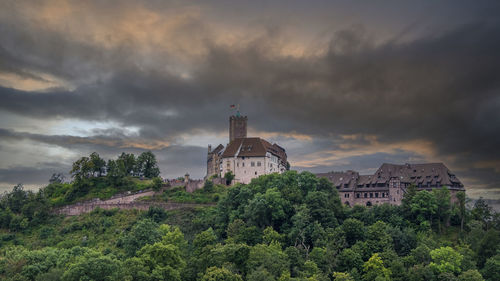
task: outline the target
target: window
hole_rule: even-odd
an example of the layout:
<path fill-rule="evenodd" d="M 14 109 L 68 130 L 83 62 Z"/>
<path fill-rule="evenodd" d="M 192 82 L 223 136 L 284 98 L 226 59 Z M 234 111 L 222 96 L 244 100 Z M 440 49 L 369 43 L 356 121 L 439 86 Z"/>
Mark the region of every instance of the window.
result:
<path fill-rule="evenodd" d="M 367 198 L 367 193 L 364 193 L 364 198 Z"/>
<path fill-rule="evenodd" d="M 239 167 L 239 161 L 237 164 L 237 167 Z"/>
<path fill-rule="evenodd" d="M 370 198 L 373 198 L 373 193 L 370 193 Z"/>
<path fill-rule="evenodd" d="M 255 175 L 257 175 L 257 171 L 255 171 Z"/>
<path fill-rule="evenodd" d="M 261 166 L 261 162 L 259 160 L 257 163 L 258 168 L 259 167 Z"/>
<path fill-rule="evenodd" d="M 377 199 L 379 195 L 378 191 L 376 194 L 375 192 L 375 196 Z"/>
<path fill-rule="evenodd" d="M 382 197 L 385 197 L 385 193 L 382 193 Z"/>
<path fill-rule="evenodd" d="M 356 195 L 356 198 L 360 198 L 360 194 L 358 192 Z"/>
<path fill-rule="evenodd" d="M 255 162 L 251 162 L 251 167 L 254 167 L 255 166 Z"/>

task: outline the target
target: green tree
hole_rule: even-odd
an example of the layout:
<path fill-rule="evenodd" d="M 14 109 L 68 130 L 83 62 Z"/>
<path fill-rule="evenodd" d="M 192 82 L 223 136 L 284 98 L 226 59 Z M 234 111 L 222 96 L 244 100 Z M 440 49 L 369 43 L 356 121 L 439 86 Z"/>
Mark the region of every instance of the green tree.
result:
<path fill-rule="evenodd" d="M 117 161 L 109 159 L 106 168 L 107 171 L 106 176 L 107 178 L 109 183 L 116 186 L 116 185 L 120 185 L 123 181 L 123 179 L 126 175 L 124 166 L 122 161 Z"/>
<path fill-rule="evenodd" d="M 163 185 L 163 180 L 159 177 L 155 177 L 152 179 L 152 183 L 151 186 L 154 191 L 159 191 Z"/>
<path fill-rule="evenodd" d="M 119 239 L 119 245 L 124 249 L 128 256 L 134 256 L 137 251 L 142 248 L 147 244 L 152 244 L 160 240 L 161 234 L 158 229 L 158 225 L 153 221 L 149 219 L 144 219 L 137 222 L 132 228 L 129 233 L 127 233 Z"/>
<path fill-rule="evenodd" d="M 364 271 L 363 280 L 368 281 L 390 281 L 391 279 L 391 272 L 389 269 L 385 268 L 382 259 L 380 258 L 378 253 L 375 253 L 368 261 L 364 263 L 363 270 Z"/>
<path fill-rule="evenodd" d="M 441 187 L 443 188 L 433 189 L 432 194 L 433 192 L 435 199 L 436 197 L 436 210 L 438 225 L 438 229 L 441 234 L 442 232 L 442 224 L 447 225 L 449 224 L 449 220 L 451 213 L 451 208 L 450 199 L 451 201 L 450 193 L 449 189 L 446 187 Z"/>
<path fill-rule="evenodd" d="M 487 229 L 492 218 L 492 209 L 481 196 L 476 202 L 475 201 L 474 207 L 471 212 L 473 218 L 480 221 L 484 224 L 485 228 Z"/>
<path fill-rule="evenodd" d="M 102 175 L 105 170 L 106 163 L 104 159 L 101 158 L 97 152 L 94 152 L 90 155 L 89 160 L 91 162 L 92 174 L 94 176 L 102 176 Z"/>
<path fill-rule="evenodd" d="M 337 257 L 337 269 L 341 271 L 348 271 L 352 269 L 353 268 L 357 268 L 358 270 L 362 269 L 363 264 L 363 260 L 361 254 L 354 250 L 350 248 L 347 248 L 342 251 Z"/>
<path fill-rule="evenodd" d="M 477 253 L 477 258 L 479 267 L 483 266 L 488 258 L 492 257 L 500 251 L 500 231 L 495 230 L 490 228 L 484 235 L 480 241 Z"/>
<path fill-rule="evenodd" d="M 233 171 L 229 171 L 224 174 L 224 177 L 226 181 L 226 185 L 230 185 L 235 177 L 235 175 L 231 172 Z"/>
<path fill-rule="evenodd" d="M 117 161 L 121 161 L 123 164 L 124 171 L 126 175 L 128 175 L 132 176 L 136 174 L 137 174 L 136 168 L 136 159 L 134 154 L 130 153 L 130 154 L 123 152 L 122 153 L 118 158 Z"/>
<path fill-rule="evenodd" d="M 350 275 L 349 273 L 341 272 L 334 272 L 333 275 L 334 281 L 355 281 Z"/>
<path fill-rule="evenodd" d="M 433 193 L 424 190 L 417 193 L 412 199 L 410 204 L 411 212 L 414 218 L 416 218 L 417 222 L 422 223 L 427 221 L 432 224 L 433 220 L 433 216 L 436 214 L 437 208 L 437 204 L 436 199 Z"/>
<path fill-rule="evenodd" d="M 412 216 L 412 208 L 411 206 L 413 199 L 417 193 L 418 192 L 417 187 L 413 184 L 411 184 L 406 190 L 405 194 L 403 196 L 402 202 L 401 206 L 403 211 L 403 214 L 410 219 L 414 219 Z"/>
<path fill-rule="evenodd" d="M 460 281 L 484 281 L 484 279 L 483 277 L 478 271 L 474 269 L 473 271 L 472 269 L 467 271 L 466 271 L 461 274 L 458 279 Z"/>
<path fill-rule="evenodd" d="M 118 260 L 110 256 L 105 256 L 98 252 L 92 251 L 78 258 L 74 263 L 70 264 L 62 277 L 62 281 L 77 281 L 84 280 L 105 281 L 122 280 L 121 268 L 121 262 Z"/>
<path fill-rule="evenodd" d="M 172 244 L 166 244 L 162 242 L 157 242 L 152 245 L 148 244 L 137 252 L 138 256 L 143 260 L 145 265 L 150 268 L 152 277 L 157 280 L 164 280 L 181 281 L 181 272 L 186 265 L 184 260 L 182 259 L 180 249 L 176 246 Z"/>
<path fill-rule="evenodd" d="M 463 232 L 465 218 L 466 216 L 466 195 L 464 191 L 460 191 L 456 193 L 456 197 L 458 201 L 457 203 L 459 212 L 458 212 L 460 219 L 460 231 Z"/>
<path fill-rule="evenodd" d="M 149 151 L 141 153 L 137 159 L 137 168 L 139 172 L 140 175 L 145 177 L 147 178 L 151 178 L 158 177 L 160 173 L 157 162 L 156 157 L 151 151 Z"/>
<path fill-rule="evenodd" d="M 483 270 L 482 268 L 481 272 L 486 281 L 496 281 L 500 280 L 500 254 L 498 254 L 488 259 L 485 264 Z"/>
<path fill-rule="evenodd" d="M 90 178 L 93 174 L 94 170 L 94 167 L 92 161 L 88 158 L 90 157 L 83 157 L 76 161 L 72 164 L 72 168 L 70 171 L 70 173 L 74 179 L 78 182 L 84 179 Z"/>
<path fill-rule="evenodd" d="M 201 281 L 242 281 L 242 280 L 241 276 L 233 273 L 227 269 L 225 268 L 224 268 L 211 267 L 207 269 L 205 273 L 201 279 Z"/>
<path fill-rule="evenodd" d="M 429 265 L 435 272 L 439 274 L 445 272 L 453 273 L 456 274 L 461 272 L 461 264 L 463 256 L 452 248 L 448 246 L 444 247 L 441 247 L 437 249 L 431 250 L 430 254 L 432 261 Z"/>
<path fill-rule="evenodd" d="M 283 252 L 279 243 L 272 243 L 269 245 L 263 244 L 259 244 L 251 248 L 248 260 L 248 266 L 250 272 L 261 269 L 264 269 L 276 278 L 280 276 L 283 272 L 289 268 L 289 261 L 286 254 Z"/>
<path fill-rule="evenodd" d="M 365 228 L 364 223 L 354 218 L 347 218 L 342 224 L 340 228 L 341 228 L 345 235 L 345 238 L 348 244 L 352 246 L 353 245 L 358 241 L 364 239 L 365 235 Z"/>

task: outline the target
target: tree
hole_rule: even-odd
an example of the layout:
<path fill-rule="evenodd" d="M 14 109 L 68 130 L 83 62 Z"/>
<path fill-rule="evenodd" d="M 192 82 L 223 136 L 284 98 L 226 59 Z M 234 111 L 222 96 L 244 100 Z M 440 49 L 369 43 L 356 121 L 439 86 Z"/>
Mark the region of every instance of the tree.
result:
<path fill-rule="evenodd" d="M 225 173 L 224 177 L 226 181 L 226 185 L 231 185 L 232 182 L 235 177 L 235 175 L 231 172 L 233 171 L 229 171 Z"/>
<path fill-rule="evenodd" d="M 118 158 L 117 160 L 122 162 L 125 172 L 126 175 L 130 175 L 131 176 L 136 174 L 137 173 L 136 168 L 136 160 L 135 155 L 131 153 L 129 154 L 122 152 L 122 153 Z"/>
<path fill-rule="evenodd" d="M 122 280 L 121 275 L 121 262 L 113 257 L 105 256 L 98 252 L 92 251 L 78 258 L 75 263 L 70 265 L 64 274 L 62 279 L 65 281 L 73 281 L 88 280 L 103 281 Z"/>
<path fill-rule="evenodd" d="M 269 245 L 263 244 L 259 244 L 251 248 L 249 256 L 247 263 L 250 272 L 264 269 L 276 278 L 280 276 L 283 272 L 289 268 L 289 261 L 286 254 L 283 252 L 279 243 L 272 243 Z"/>
<path fill-rule="evenodd" d="M 347 271 L 352 269 L 353 268 L 357 268 L 359 271 L 362 267 L 363 265 L 363 260 L 361 255 L 359 252 L 355 251 L 351 248 L 347 248 L 342 251 L 337 257 L 337 266 L 338 270 L 343 271 Z"/>
<path fill-rule="evenodd" d="M 106 163 L 104 159 L 101 158 L 97 152 L 93 152 L 90 156 L 90 160 L 92 169 L 92 176 L 95 176 L 96 174 L 100 177 L 105 170 Z"/>
<path fill-rule="evenodd" d="M 416 186 L 413 184 L 411 184 L 406 190 L 405 194 L 403 195 L 402 204 L 403 213 L 411 219 L 412 217 L 411 218 L 412 211 L 411 204 L 414 198 L 418 191 Z"/>
<path fill-rule="evenodd" d="M 439 274 L 445 272 L 453 273 L 456 274 L 461 272 L 461 264 L 463 256 L 452 248 L 448 246 L 444 247 L 441 247 L 437 249 L 431 250 L 430 254 L 432 261 L 429 265 L 435 272 Z"/>
<path fill-rule="evenodd" d="M 464 191 L 460 191 L 456 193 L 456 197 L 458 201 L 457 203 L 459 212 L 458 212 L 460 219 L 460 231 L 463 232 L 464 222 L 466 214 L 466 195 Z"/>
<path fill-rule="evenodd" d="M 500 254 L 496 254 L 498 255 L 492 257 L 487 260 L 484 267 L 481 272 L 484 277 L 486 281 L 496 281 L 500 280 Z"/>
<path fill-rule="evenodd" d="M 130 231 L 120 238 L 119 242 L 119 246 L 121 246 L 129 256 L 133 256 L 140 249 L 147 244 L 152 244 L 160 240 L 161 234 L 157 228 L 157 224 L 153 221 L 149 219 L 143 219 L 138 222 L 134 225 Z"/>
<path fill-rule="evenodd" d="M 150 151 L 147 151 L 147 152 L 140 153 L 142 154 L 137 158 L 137 169 L 139 170 L 139 174 L 147 178 L 151 178 L 158 177 L 160 173 L 155 155 Z"/>
<path fill-rule="evenodd" d="M 358 240 L 363 240 L 365 236 L 365 228 L 364 223 L 354 218 L 349 218 L 345 220 L 341 226 L 342 231 L 344 232 L 347 243 L 351 246 L 355 244 Z"/>
<path fill-rule="evenodd" d="M 428 221 L 432 225 L 433 217 L 436 213 L 437 209 L 437 204 L 436 199 L 433 193 L 424 190 L 419 192 L 412 198 L 410 206 L 411 212 L 414 218 L 420 223 Z"/>
<path fill-rule="evenodd" d="M 495 255 L 500 248 L 500 232 L 493 229 L 489 229 L 483 236 L 479 244 L 477 255 L 478 264 L 481 268 L 484 265 L 487 259 Z"/>
<path fill-rule="evenodd" d="M 70 173 L 72 176 L 77 182 L 90 177 L 93 173 L 94 169 L 92 161 L 87 157 L 83 157 L 73 163 Z"/>
<path fill-rule="evenodd" d="M 368 261 L 364 263 L 363 270 L 364 271 L 363 280 L 368 281 L 390 281 L 391 272 L 389 269 L 385 268 L 382 259 L 380 258 L 378 253 L 375 253 Z"/>
<path fill-rule="evenodd" d="M 451 199 L 449 190 L 447 187 L 443 187 L 438 189 L 433 189 L 432 193 L 433 193 L 436 199 L 436 211 L 438 218 L 438 229 L 441 234 L 442 232 L 442 226 L 443 224 L 448 225 L 449 223 L 449 219 L 451 212 L 451 208 L 450 201 Z"/>
<path fill-rule="evenodd" d="M 180 274 L 186 264 L 181 256 L 180 249 L 176 246 L 172 244 L 168 244 L 161 242 L 157 242 L 152 245 L 148 244 L 138 251 L 137 254 L 151 270 L 151 274 L 154 279 L 165 280 L 180 281 L 181 279 Z"/>
<path fill-rule="evenodd" d="M 163 180 L 159 177 L 154 177 L 152 181 L 152 182 L 151 186 L 154 191 L 159 191 L 163 185 Z"/>
<path fill-rule="evenodd" d="M 207 193 L 210 193 L 214 191 L 214 183 L 210 180 L 205 180 L 204 186 L 203 187 L 203 191 Z"/>
<path fill-rule="evenodd" d="M 481 196 L 475 203 L 471 213 L 474 219 L 482 221 L 486 229 L 487 229 L 492 218 L 492 209 Z"/>
<path fill-rule="evenodd" d="M 242 280 L 241 276 L 233 273 L 227 269 L 225 268 L 224 268 L 211 267 L 207 269 L 205 273 L 201 279 L 201 281 L 242 281 Z"/>
<path fill-rule="evenodd" d="M 471 269 L 462 273 L 459 277 L 459 281 L 484 281 L 484 279 L 482 275 L 476 270 Z"/>
<path fill-rule="evenodd" d="M 349 273 L 339 272 L 334 272 L 333 275 L 334 281 L 355 281 L 350 275 Z"/>
<path fill-rule="evenodd" d="M 117 161 L 109 159 L 108 161 L 106 169 L 107 169 L 107 173 L 106 176 L 110 184 L 117 185 L 121 185 L 122 181 L 126 174 L 125 175 L 125 170 L 122 161 Z"/>

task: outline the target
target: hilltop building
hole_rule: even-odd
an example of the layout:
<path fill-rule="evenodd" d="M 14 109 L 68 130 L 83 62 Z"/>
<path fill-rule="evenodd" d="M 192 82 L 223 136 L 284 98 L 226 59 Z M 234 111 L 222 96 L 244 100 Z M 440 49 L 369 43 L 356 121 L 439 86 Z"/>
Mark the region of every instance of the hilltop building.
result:
<path fill-rule="evenodd" d="M 454 174 L 442 163 L 410 164 L 398 165 L 385 163 L 372 175 L 359 175 L 359 173 L 354 171 L 321 173 L 315 175 L 326 178 L 338 189 L 340 198 L 344 204 L 352 206 L 357 204 L 369 206 L 376 204 L 388 203 L 395 205 L 400 205 L 407 188 L 412 184 L 416 186 L 418 190 L 430 190 L 446 186 L 450 191 L 452 201 L 456 201 L 456 193 L 459 191 L 465 191 L 464 186 Z"/>
<path fill-rule="evenodd" d="M 247 116 L 241 116 L 238 111 L 237 114 L 229 117 L 229 144 L 225 147 L 221 144 L 212 150 L 211 145 L 208 146 L 207 163 L 207 178 L 216 175 L 222 178 L 227 172 L 231 172 L 235 175 L 234 182 L 245 183 L 249 183 L 252 179 L 265 174 L 276 173 L 283 173 L 287 168 L 287 157 L 285 149 L 276 144 L 272 144 L 265 140 L 258 137 L 247 137 Z"/>

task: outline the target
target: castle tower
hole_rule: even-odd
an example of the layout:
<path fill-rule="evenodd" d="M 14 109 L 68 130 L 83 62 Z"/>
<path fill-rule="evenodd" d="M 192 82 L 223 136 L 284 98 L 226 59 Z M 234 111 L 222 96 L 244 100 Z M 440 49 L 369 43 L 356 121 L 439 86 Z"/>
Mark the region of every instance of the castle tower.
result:
<path fill-rule="evenodd" d="M 238 111 L 237 115 L 230 116 L 229 121 L 229 142 L 230 142 L 237 138 L 246 138 L 247 136 L 247 116 L 240 116 Z"/>

